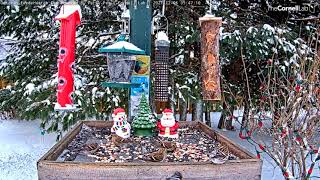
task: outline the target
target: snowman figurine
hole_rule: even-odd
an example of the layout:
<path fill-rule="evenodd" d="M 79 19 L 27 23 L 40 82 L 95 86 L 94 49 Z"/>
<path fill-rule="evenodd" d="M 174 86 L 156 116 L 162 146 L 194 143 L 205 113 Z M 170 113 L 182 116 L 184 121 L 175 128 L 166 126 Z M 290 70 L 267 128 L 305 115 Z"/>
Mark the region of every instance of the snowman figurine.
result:
<path fill-rule="evenodd" d="M 157 122 L 157 126 L 159 130 L 159 136 L 164 137 L 174 138 L 178 138 L 178 134 L 177 131 L 179 127 L 178 121 L 177 123 L 174 117 L 174 115 L 171 109 L 166 109 L 161 113 L 163 114 L 160 120 L 160 121 Z"/>
<path fill-rule="evenodd" d="M 117 135 L 122 138 L 128 138 L 130 137 L 130 133 L 131 127 L 129 123 L 127 121 L 127 116 L 124 109 L 122 108 L 116 108 L 113 113 L 112 115 L 113 121 L 114 122 L 112 128 L 111 127 L 111 132 L 116 134 Z"/>

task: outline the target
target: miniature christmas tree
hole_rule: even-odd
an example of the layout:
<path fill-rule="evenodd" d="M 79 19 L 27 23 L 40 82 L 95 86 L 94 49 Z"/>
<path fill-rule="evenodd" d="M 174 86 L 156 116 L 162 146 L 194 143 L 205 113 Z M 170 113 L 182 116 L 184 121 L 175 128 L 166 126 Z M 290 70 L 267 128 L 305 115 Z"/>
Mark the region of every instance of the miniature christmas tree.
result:
<path fill-rule="evenodd" d="M 146 96 L 143 94 L 140 100 L 140 102 L 138 112 L 134 118 L 132 125 L 132 126 L 134 129 L 134 134 L 137 136 L 152 136 L 153 134 L 153 130 L 156 126 L 156 121 L 153 115 L 152 116 L 151 110 L 147 102 Z"/>

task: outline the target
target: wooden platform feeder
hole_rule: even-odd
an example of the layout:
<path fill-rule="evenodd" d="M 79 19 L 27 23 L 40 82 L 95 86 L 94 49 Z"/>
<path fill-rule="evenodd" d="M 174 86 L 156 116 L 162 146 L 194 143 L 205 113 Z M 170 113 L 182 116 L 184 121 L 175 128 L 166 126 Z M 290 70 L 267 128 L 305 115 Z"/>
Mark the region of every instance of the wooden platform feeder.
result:
<path fill-rule="evenodd" d="M 215 139 L 224 145 L 228 147 L 229 151 L 236 155 L 241 160 L 229 160 L 223 164 L 214 164 L 210 162 L 200 162 L 196 163 L 192 162 L 154 162 L 132 163 L 115 163 L 93 162 L 76 162 L 68 161 L 60 162 L 56 161 L 59 156 L 62 152 L 81 130 L 82 125 L 86 125 L 90 127 L 104 128 L 112 126 L 112 121 L 81 121 L 43 156 L 37 163 L 38 175 L 39 179 L 102 179 L 164 179 L 171 176 L 176 171 L 180 171 L 184 179 L 220 179 L 227 180 L 231 179 L 244 180 L 248 179 L 252 180 L 261 178 L 262 161 L 250 153 L 240 147 L 230 140 L 202 123 L 197 121 L 189 122 L 180 122 L 181 127 L 197 128 L 205 133 L 210 137 Z"/>

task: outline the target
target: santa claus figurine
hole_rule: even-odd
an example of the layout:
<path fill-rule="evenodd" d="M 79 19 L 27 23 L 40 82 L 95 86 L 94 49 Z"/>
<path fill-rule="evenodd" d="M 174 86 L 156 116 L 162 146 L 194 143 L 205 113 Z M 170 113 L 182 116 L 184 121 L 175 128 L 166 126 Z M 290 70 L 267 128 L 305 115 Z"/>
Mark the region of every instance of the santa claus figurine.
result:
<path fill-rule="evenodd" d="M 177 130 L 179 126 L 178 122 L 175 121 L 174 115 L 171 109 L 166 109 L 161 113 L 163 114 L 160 120 L 160 121 L 157 122 L 157 126 L 159 130 L 159 136 L 166 137 L 174 138 L 178 138 L 178 135 Z"/>
<path fill-rule="evenodd" d="M 112 115 L 113 119 L 113 125 L 111 129 L 111 132 L 114 133 L 119 136 L 123 138 L 127 138 L 130 137 L 130 133 L 131 127 L 129 123 L 127 121 L 127 116 L 124 109 L 122 108 L 116 108 L 113 113 Z"/>

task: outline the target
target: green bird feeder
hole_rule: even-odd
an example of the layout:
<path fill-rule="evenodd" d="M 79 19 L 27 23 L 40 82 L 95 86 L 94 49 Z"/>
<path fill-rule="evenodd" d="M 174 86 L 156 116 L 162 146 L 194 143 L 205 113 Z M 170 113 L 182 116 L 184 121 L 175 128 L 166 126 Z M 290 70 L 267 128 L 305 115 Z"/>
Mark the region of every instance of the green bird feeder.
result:
<path fill-rule="evenodd" d="M 113 44 L 106 47 L 102 47 L 98 50 L 100 54 L 101 53 L 106 53 L 108 69 L 110 79 L 112 83 L 128 83 L 130 82 L 130 78 L 134 69 L 136 61 L 136 56 L 134 55 L 141 55 L 145 54 L 145 51 L 137 47 L 133 44 L 126 41 L 125 42 L 125 37 L 124 35 L 120 35 L 117 40 L 117 42 Z"/>

